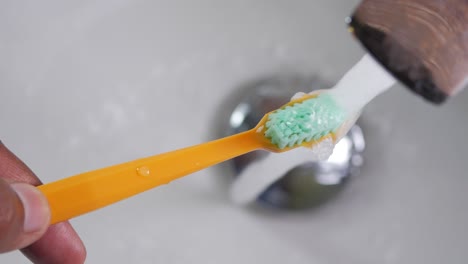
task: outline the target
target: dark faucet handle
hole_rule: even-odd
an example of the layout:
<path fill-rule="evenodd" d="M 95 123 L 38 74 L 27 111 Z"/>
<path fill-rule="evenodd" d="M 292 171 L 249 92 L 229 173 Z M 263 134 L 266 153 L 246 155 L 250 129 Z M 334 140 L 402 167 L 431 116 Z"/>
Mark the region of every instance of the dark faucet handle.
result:
<path fill-rule="evenodd" d="M 355 35 L 374 57 L 398 79 L 413 91 L 434 103 L 441 103 L 464 88 L 468 82 L 468 0 L 364 0 L 357 8 L 349 21 L 350 28 Z"/>

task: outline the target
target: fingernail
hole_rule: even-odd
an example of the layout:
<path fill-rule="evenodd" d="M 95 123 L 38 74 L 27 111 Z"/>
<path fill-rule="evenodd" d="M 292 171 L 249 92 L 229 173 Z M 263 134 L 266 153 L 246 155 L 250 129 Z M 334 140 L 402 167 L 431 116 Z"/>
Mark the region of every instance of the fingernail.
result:
<path fill-rule="evenodd" d="M 16 183 L 11 185 L 12 189 L 16 192 L 22 203 L 24 210 L 24 216 L 23 231 L 26 233 L 37 232 L 48 226 L 50 217 L 50 212 L 48 204 L 46 199 L 42 193 L 37 189 L 33 186 L 26 184 L 20 183 Z"/>

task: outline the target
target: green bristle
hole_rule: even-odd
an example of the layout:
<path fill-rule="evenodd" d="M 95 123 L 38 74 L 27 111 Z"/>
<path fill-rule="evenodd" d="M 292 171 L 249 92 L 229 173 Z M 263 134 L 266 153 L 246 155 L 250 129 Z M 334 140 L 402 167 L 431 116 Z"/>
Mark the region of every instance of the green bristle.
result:
<path fill-rule="evenodd" d="M 324 136 L 337 130 L 345 120 L 345 112 L 341 109 L 330 95 L 322 94 L 314 98 L 308 99 L 300 103 L 277 110 L 269 115 L 266 124 L 265 136 L 280 149 L 287 147 L 291 147 L 314 140 L 318 140 Z"/>

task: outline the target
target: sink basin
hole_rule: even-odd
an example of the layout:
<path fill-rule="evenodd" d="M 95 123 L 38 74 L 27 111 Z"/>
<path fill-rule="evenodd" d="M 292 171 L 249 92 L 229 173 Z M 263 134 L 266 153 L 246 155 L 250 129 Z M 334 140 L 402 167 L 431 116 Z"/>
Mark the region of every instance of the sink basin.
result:
<path fill-rule="evenodd" d="M 226 104 L 241 83 L 279 73 L 313 74 L 334 82 L 365 53 L 347 31 L 344 21 L 358 1 L 262 1 L 258 0 L 220 1 L 211 0 L 147 1 L 33 1 L 23 2 L 8 0 L 0 3 L 0 99 L 1 140 L 30 166 L 45 183 L 85 171 L 198 143 L 218 136 L 219 114 L 227 109 Z M 353 179 L 334 201 L 316 210 L 297 212 L 239 207 L 229 202 L 227 191 L 220 178 L 226 177 L 220 168 L 211 168 L 87 215 L 71 220 L 87 246 L 89 263 L 367 263 L 464 263 L 468 257 L 467 165 L 468 141 L 464 137 L 467 130 L 468 92 L 464 92 L 441 107 L 430 105 L 398 85 L 371 103 L 363 114 L 362 127 L 365 132 L 367 146 L 361 175 Z M 17 252 L 0 255 L 1 263 L 24 263 L 25 259 Z"/>

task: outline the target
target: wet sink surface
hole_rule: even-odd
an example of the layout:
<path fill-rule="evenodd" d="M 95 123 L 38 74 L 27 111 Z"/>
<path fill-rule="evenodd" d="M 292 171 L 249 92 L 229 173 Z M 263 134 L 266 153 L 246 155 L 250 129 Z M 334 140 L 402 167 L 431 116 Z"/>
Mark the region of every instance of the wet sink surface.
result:
<path fill-rule="evenodd" d="M 201 142 L 216 137 L 218 114 L 226 110 L 228 99 L 242 83 L 279 73 L 315 74 L 334 83 L 364 52 L 346 31 L 344 20 L 357 1 L 176 1 L 78 1 L 71 3 L 49 1 L 3 1 L 0 5 L 0 87 L 1 140 L 23 159 L 46 183 L 81 172 Z M 396 87 L 369 105 L 362 118 L 368 146 L 362 175 L 353 179 L 339 197 L 322 208 L 305 212 L 288 212 L 236 207 L 228 201 L 226 190 L 219 180 L 221 169 L 209 169 L 72 221 L 87 246 L 89 263 L 341 263 L 464 263 L 468 255 L 468 212 L 466 205 L 468 140 L 463 137 L 468 129 L 468 91 L 441 107 L 429 105 L 400 87 Z M 21 263 L 25 261 L 18 252 L 0 256 L 1 263 Z"/>

